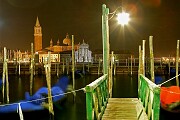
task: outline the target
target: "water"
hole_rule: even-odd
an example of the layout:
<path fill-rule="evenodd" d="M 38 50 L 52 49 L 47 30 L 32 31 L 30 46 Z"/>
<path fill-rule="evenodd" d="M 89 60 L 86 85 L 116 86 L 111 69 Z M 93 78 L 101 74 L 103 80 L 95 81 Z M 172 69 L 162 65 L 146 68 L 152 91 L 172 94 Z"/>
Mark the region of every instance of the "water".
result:
<path fill-rule="evenodd" d="M 56 120 L 85 120 L 86 118 L 86 105 L 85 94 L 83 90 L 76 92 L 75 102 L 74 103 L 73 94 L 71 93 L 66 96 L 67 99 L 54 108 L 55 115 L 53 119 Z M 126 74 L 122 74 L 120 75 L 114 76 L 113 83 L 113 97 L 117 97 L 115 98 L 122 97 L 137 97 L 138 93 L 137 92 L 137 75 L 133 75 L 132 77 Z M 29 91 L 30 85 L 29 87 L 30 80 L 28 75 L 14 76 L 16 75 L 10 75 L 9 77 L 10 97 L 10 102 L 14 102 L 19 100 L 24 99 L 24 92 Z M 52 116 L 50 116 L 47 110 L 43 110 L 45 111 L 32 112 L 28 113 L 29 112 L 23 113 L 24 117 L 24 120 L 48 120 L 52 119 Z M 76 84 L 75 85 L 75 89 L 77 90 L 84 87 L 93 81 L 98 78 L 98 75 L 87 75 L 87 76 L 75 80 Z M 35 76 L 33 88 L 33 92 L 37 91 L 39 88 L 43 86 L 47 86 L 45 76 Z M 180 116 L 178 115 L 180 114 L 173 114 L 165 111 L 161 109 L 161 111 L 160 120 L 177 120 L 175 119 Z M 19 116 L 17 112 L 12 114 L 6 114 L 0 115 L 0 120 L 19 120 Z M 51 80 L 52 85 L 56 82 L 58 78 L 55 76 L 51 76 L 52 82 Z M 2 94 L 0 94 L 0 101 L 2 101 Z M 174 118 L 172 119 L 172 115 Z"/>

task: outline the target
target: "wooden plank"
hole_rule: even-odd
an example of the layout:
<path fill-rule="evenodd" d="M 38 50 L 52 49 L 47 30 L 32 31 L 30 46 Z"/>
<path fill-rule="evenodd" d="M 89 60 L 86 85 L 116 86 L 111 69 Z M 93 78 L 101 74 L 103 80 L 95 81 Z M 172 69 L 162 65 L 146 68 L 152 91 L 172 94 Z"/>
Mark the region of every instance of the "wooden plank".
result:
<path fill-rule="evenodd" d="M 140 103 L 137 98 L 109 98 L 107 106 L 103 115 L 102 120 L 115 120 L 113 119 L 120 120 L 137 120 L 138 116 L 139 115 L 140 115 L 141 110 L 143 110 L 143 108 L 140 108 L 141 106 L 137 104 L 141 104 Z M 145 118 L 140 116 L 138 117 L 140 118 L 145 120 L 147 119 L 143 119 Z M 139 111 L 137 113 L 137 109 L 138 107 Z M 142 112 L 143 114 L 144 116 L 144 112 Z"/>

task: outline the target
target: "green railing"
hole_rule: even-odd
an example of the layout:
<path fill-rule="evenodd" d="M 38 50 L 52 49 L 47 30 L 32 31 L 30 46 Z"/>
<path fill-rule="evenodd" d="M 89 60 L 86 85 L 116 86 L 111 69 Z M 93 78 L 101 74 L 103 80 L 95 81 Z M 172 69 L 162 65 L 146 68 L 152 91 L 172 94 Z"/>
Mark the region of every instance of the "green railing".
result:
<path fill-rule="evenodd" d="M 146 113 L 148 117 L 148 120 L 159 120 L 160 112 L 160 88 L 159 86 L 155 84 L 143 75 L 141 73 L 140 77 L 139 82 L 138 97 L 140 101 L 141 101 L 144 108 L 144 110 Z"/>
<path fill-rule="evenodd" d="M 107 83 L 108 79 L 107 74 L 104 75 L 97 79 L 96 80 L 85 87 L 86 91 L 86 104 L 87 120 L 100 120 L 102 117 L 106 108 L 106 104 L 107 106 L 109 96 Z M 143 105 L 142 109 L 138 114 L 138 119 L 140 118 L 144 111 L 147 114 L 148 118 L 148 120 L 159 120 L 160 112 L 160 88 L 159 86 L 155 84 L 143 75 L 140 75 L 139 81 L 138 96 L 139 100 L 140 100 L 142 105 Z"/>
<path fill-rule="evenodd" d="M 96 80 L 85 87 L 86 91 L 86 106 L 87 116 L 87 120 L 92 120 L 96 119 L 99 120 L 101 119 L 107 104 L 109 96 L 107 84 L 107 80 L 108 80 L 107 74 L 104 75 L 97 79 Z"/>

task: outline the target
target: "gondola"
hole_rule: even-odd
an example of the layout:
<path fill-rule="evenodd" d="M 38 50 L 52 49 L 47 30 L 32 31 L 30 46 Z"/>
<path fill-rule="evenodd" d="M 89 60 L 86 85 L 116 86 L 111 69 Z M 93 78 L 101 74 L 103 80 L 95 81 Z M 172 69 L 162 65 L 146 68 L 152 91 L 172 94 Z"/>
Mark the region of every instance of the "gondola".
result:
<path fill-rule="evenodd" d="M 175 113 L 180 113 L 180 87 L 176 85 L 173 85 L 176 83 L 172 84 L 168 86 L 161 86 L 160 98 L 161 104 L 161 108 L 167 111 Z M 170 72 L 170 78 L 172 78 L 176 76 L 175 71 L 175 69 L 171 69 Z M 172 80 L 174 80 L 173 78 Z"/>
<path fill-rule="evenodd" d="M 178 86 L 171 86 L 169 87 L 161 87 L 160 99 L 161 101 L 161 107 L 165 110 L 171 112 L 177 112 L 175 113 L 179 112 L 180 114 L 180 87 Z"/>
<path fill-rule="evenodd" d="M 47 87 L 41 87 L 34 95 L 30 96 L 28 92 L 25 93 L 25 99 L 23 100 L 18 101 L 14 103 L 2 105 L 0 105 L 0 114 L 5 113 L 10 113 L 17 112 L 18 107 L 20 106 L 22 110 L 22 112 L 29 112 L 34 111 L 45 110 L 44 104 L 47 103 L 48 90 Z M 55 85 L 51 87 L 51 91 L 53 103 L 55 103 L 61 100 L 65 97 L 64 92 L 66 92 L 67 87 L 69 83 L 69 77 L 67 76 L 62 76 Z"/>

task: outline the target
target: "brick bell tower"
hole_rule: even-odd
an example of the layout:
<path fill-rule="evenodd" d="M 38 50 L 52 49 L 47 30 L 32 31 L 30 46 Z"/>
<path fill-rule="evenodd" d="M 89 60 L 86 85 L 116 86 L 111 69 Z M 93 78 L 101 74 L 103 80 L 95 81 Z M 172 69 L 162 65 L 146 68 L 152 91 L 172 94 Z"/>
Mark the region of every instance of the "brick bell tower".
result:
<path fill-rule="evenodd" d="M 35 26 L 34 27 L 34 48 L 35 52 L 36 52 L 40 50 L 42 50 L 42 29 L 39 22 L 38 17 L 37 17 Z"/>

